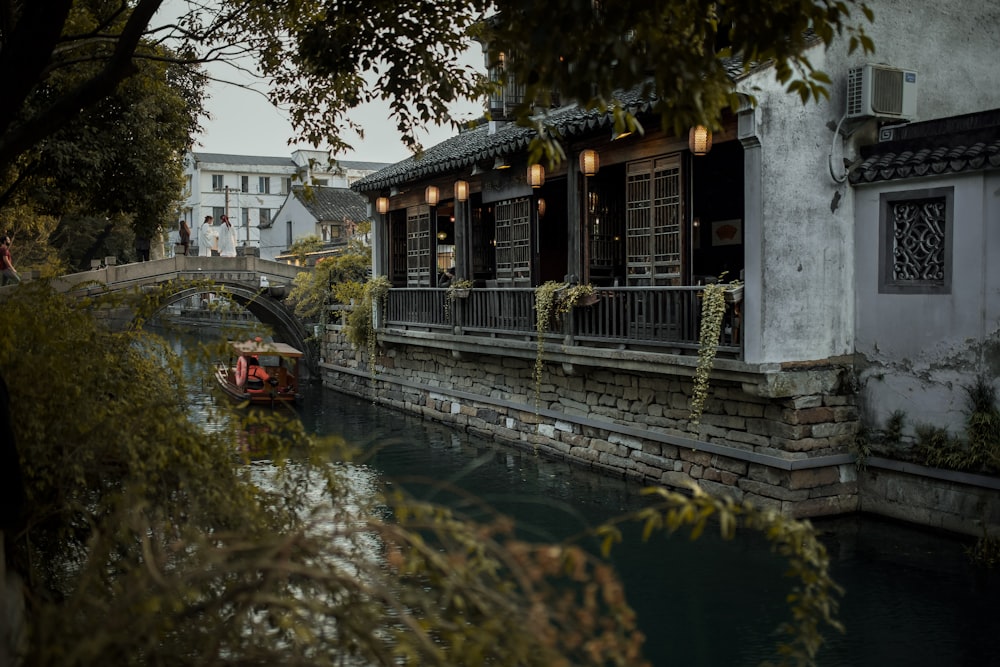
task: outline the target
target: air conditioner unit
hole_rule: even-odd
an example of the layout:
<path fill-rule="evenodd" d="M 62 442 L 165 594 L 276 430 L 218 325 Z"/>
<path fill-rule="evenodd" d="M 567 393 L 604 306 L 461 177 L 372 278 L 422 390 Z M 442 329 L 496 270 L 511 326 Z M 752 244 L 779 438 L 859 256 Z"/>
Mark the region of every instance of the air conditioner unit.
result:
<path fill-rule="evenodd" d="M 866 65 L 849 69 L 847 97 L 847 119 L 864 118 L 873 118 L 904 120 L 912 119 L 916 115 L 917 93 L 917 72 L 913 70 L 906 70 L 879 65 Z"/>

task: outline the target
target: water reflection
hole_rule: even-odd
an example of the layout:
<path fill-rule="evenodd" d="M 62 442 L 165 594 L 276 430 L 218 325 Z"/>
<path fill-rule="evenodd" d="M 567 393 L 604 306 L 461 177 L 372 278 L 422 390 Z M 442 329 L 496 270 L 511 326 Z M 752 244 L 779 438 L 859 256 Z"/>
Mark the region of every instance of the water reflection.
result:
<path fill-rule="evenodd" d="M 341 436 L 364 452 L 364 464 L 356 469 L 359 493 L 371 493 L 381 485 L 404 485 L 413 495 L 451 504 L 471 516 L 483 518 L 494 509 L 516 518 L 522 535 L 546 541 L 566 538 L 641 504 L 637 485 L 557 462 L 314 386 L 309 388 L 297 410 L 306 428 L 318 434 Z M 826 634 L 828 643 L 819 655 L 823 667 L 930 666 L 953 665 L 1000 666 L 993 639 L 1000 626 L 1000 573 L 983 573 L 970 566 L 964 550 L 968 541 L 867 516 L 816 521 L 832 554 L 834 578 L 846 589 L 839 614 L 847 629 L 847 635 Z M 695 543 L 683 537 L 656 536 L 643 545 L 637 528 L 627 531 L 625 543 L 615 548 L 611 556 L 647 636 L 646 655 L 656 665 L 750 666 L 773 657 L 774 629 L 787 618 L 785 566 L 761 537 L 746 534 L 729 543 L 708 532 Z M 211 419 L 213 392 L 193 399 L 192 417 Z M 485 502 L 481 505 L 468 501 L 470 491 Z"/>

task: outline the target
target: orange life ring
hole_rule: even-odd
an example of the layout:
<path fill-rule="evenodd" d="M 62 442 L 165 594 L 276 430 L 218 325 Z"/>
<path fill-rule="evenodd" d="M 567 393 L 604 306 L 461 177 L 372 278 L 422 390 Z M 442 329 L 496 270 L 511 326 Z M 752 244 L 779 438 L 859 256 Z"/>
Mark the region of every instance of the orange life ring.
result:
<path fill-rule="evenodd" d="M 248 369 L 248 363 L 245 356 L 240 356 L 237 361 L 235 377 L 236 385 L 239 387 L 243 387 L 246 382 Z"/>

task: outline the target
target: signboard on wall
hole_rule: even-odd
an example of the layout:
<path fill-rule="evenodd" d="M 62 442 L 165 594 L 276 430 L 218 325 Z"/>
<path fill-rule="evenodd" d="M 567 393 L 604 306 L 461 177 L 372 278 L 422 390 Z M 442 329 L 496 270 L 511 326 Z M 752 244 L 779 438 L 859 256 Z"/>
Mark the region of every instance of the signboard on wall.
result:
<path fill-rule="evenodd" d="M 489 203 L 531 196 L 532 190 L 522 170 L 507 169 L 492 171 L 482 179 L 482 202 Z"/>
<path fill-rule="evenodd" d="M 731 219 L 727 220 L 713 221 L 711 225 L 712 237 L 712 246 L 737 245 L 742 243 L 742 219 Z"/>

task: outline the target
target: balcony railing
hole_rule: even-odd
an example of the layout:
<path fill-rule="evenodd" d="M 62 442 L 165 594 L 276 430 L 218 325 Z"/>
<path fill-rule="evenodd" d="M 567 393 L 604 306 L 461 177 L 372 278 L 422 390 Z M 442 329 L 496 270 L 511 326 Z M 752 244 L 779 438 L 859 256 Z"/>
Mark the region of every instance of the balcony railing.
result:
<path fill-rule="evenodd" d="M 597 300 L 591 305 L 576 307 L 546 333 L 563 338 L 569 344 L 585 346 L 659 350 L 676 353 L 695 352 L 698 348 L 703 286 L 684 287 L 612 287 L 595 289 Z M 445 288 L 394 288 L 389 291 L 381 329 L 439 331 L 465 336 L 534 338 L 538 336 L 535 314 L 535 290 L 530 288 L 477 288 L 451 293 Z M 741 301 L 728 297 L 718 353 L 727 356 L 739 356 L 741 349 Z"/>

